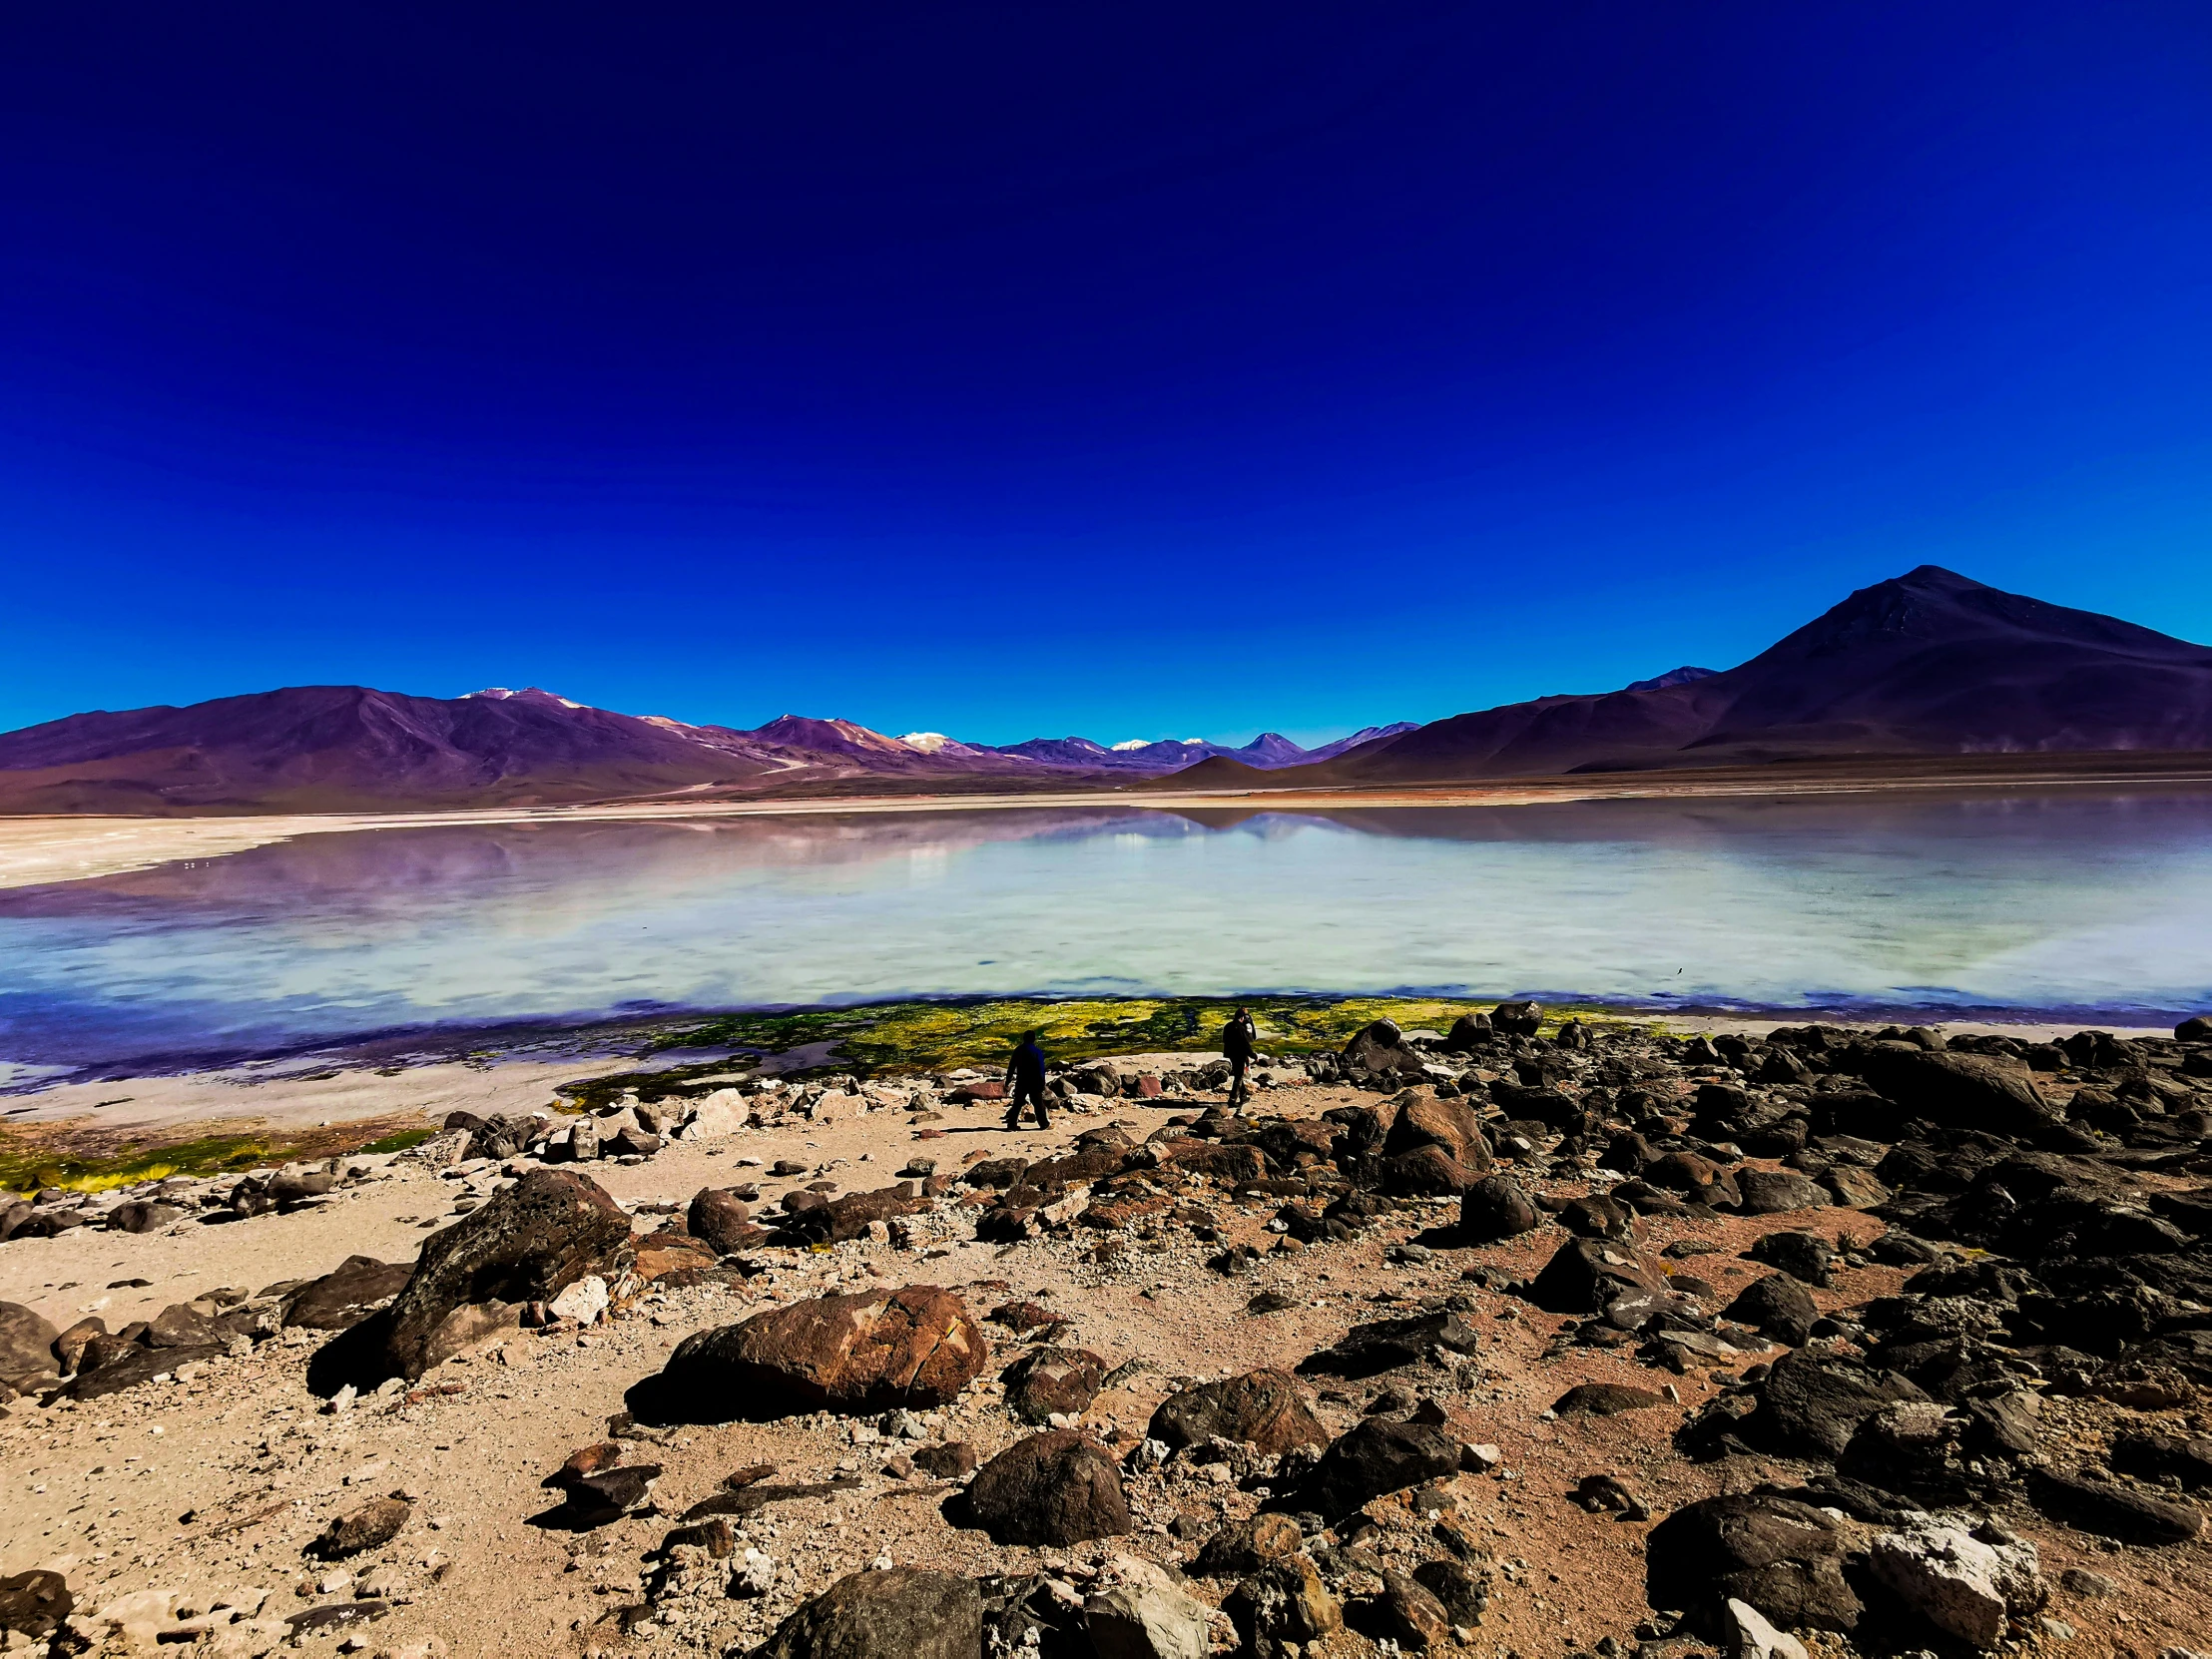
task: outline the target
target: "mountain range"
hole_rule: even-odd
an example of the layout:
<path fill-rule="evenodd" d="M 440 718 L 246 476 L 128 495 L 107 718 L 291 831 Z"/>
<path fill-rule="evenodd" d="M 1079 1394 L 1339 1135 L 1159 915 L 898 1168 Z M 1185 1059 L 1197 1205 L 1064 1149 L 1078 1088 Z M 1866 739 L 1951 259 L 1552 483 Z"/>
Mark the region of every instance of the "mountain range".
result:
<path fill-rule="evenodd" d="M 1271 732 L 1239 748 L 1192 740 L 1106 746 L 1077 736 L 987 747 L 928 732 L 891 737 L 845 721 L 788 715 L 749 731 L 599 710 L 536 688 L 436 700 L 349 686 L 289 688 L 179 707 L 84 713 L 0 736 L 0 813 L 161 814 L 434 809 L 656 798 L 908 791 L 1029 791 L 1140 786 L 1344 788 L 1899 755 L 2212 751 L 2212 650 L 2108 617 L 1999 591 L 1936 566 L 1926 566 L 1860 591 L 1744 664 L 1722 672 L 1686 666 L 1605 694 L 1553 696 L 1430 722 L 1374 727 L 1311 751 Z"/>

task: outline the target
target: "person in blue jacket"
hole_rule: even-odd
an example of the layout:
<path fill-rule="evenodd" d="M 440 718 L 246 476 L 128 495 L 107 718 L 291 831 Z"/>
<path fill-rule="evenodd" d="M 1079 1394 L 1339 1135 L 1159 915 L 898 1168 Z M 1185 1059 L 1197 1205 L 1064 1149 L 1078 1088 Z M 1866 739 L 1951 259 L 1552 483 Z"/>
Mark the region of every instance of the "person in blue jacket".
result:
<path fill-rule="evenodd" d="M 1045 1080 L 1045 1058 L 1038 1041 L 1041 1032 L 1031 1030 L 1013 1051 L 1007 1067 L 1006 1082 L 1010 1097 L 1005 1127 L 1012 1130 L 1019 1127 L 1024 1104 L 1033 1102 L 1037 1125 L 1041 1130 L 1049 1127 Z"/>

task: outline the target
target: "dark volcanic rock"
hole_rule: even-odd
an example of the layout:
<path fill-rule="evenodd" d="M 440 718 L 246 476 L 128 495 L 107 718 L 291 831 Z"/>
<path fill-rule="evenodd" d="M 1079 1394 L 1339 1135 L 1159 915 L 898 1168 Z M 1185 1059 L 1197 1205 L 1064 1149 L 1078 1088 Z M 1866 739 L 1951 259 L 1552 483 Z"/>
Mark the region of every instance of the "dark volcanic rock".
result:
<path fill-rule="evenodd" d="M 1458 1471 L 1461 1444 L 1438 1426 L 1370 1416 L 1329 1446 L 1318 1461 L 1299 1493 L 1299 1503 L 1334 1521 L 1358 1509 L 1377 1496 Z"/>
<path fill-rule="evenodd" d="M 2044 1514 L 2074 1528 L 2136 1544 L 2158 1546 L 2184 1542 L 2198 1535 L 2202 1515 L 2192 1506 L 2149 1496 L 2112 1479 L 2095 1479 L 2080 1471 L 2039 1469 L 2030 1471 L 2027 1482 L 2028 1497 Z"/>
<path fill-rule="evenodd" d="M 2110 1460 L 2114 1469 L 2149 1480 L 2172 1479 L 2191 1490 L 2212 1486 L 2212 1436 L 2185 1437 L 2149 1431 L 2128 1431 L 2114 1438 L 2110 1448 Z"/>
<path fill-rule="evenodd" d="M 1264 1369 L 1189 1388 L 1169 1397 L 1153 1412 L 1146 1434 L 1176 1449 L 1216 1436 L 1251 1444 L 1261 1455 L 1274 1455 L 1300 1445 L 1326 1446 L 1329 1432 L 1312 1413 L 1303 1389 L 1290 1374 L 1275 1369 Z"/>
<path fill-rule="evenodd" d="M 330 1559 L 339 1559 L 381 1547 L 397 1535 L 411 1515 L 411 1505 L 399 1498 L 385 1497 L 372 1500 L 332 1520 L 311 1547 L 313 1552 Z"/>
<path fill-rule="evenodd" d="M 1841 1528 L 1819 1508 L 1788 1498 L 1755 1494 L 1710 1497 L 1676 1510 L 1654 1527 L 1647 1539 L 1648 1600 L 1654 1607 L 1685 1608 L 1708 1630 L 1718 1631 L 1728 1598 L 1742 1599 L 1780 1627 L 1851 1631 L 1863 1608 L 1842 1573 L 1845 1538 Z"/>
<path fill-rule="evenodd" d="M 30 1379 L 55 1373 L 57 1367 L 55 1345 L 61 1334 L 49 1322 L 29 1308 L 14 1303 L 0 1303 L 0 1382 L 12 1382 L 17 1379 Z"/>
<path fill-rule="evenodd" d="M 1301 1373 L 1362 1378 L 1420 1361 L 1435 1347 L 1456 1354 L 1473 1353 L 1479 1340 L 1475 1328 L 1455 1313 L 1438 1312 L 1368 1323 L 1353 1327 L 1339 1343 L 1309 1356 L 1298 1368 Z"/>
<path fill-rule="evenodd" d="M 1666 1275 L 1658 1263 L 1626 1246 L 1605 1241 L 1574 1238 L 1561 1246 L 1531 1284 L 1527 1296 L 1538 1307 L 1555 1314 L 1589 1315 L 1600 1311 L 1615 1298 L 1628 1290 L 1667 1291 Z"/>
<path fill-rule="evenodd" d="M 73 1612 L 76 1601 L 63 1576 L 50 1570 L 32 1570 L 0 1578 L 0 1630 L 40 1639 L 52 1635 Z"/>
<path fill-rule="evenodd" d="M 1786 1231 L 1766 1235 L 1755 1242 L 1745 1254 L 1750 1260 L 1776 1269 L 1807 1285 L 1825 1287 L 1831 1283 L 1837 1253 L 1827 1240 L 1812 1232 Z"/>
<path fill-rule="evenodd" d="M 1386 1134 L 1382 1152 L 1386 1160 L 1430 1146 L 1441 1149 L 1451 1161 L 1478 1176 L 1489 1169 L 1490 1151 L 1474 1112 L 1463 1100 L 1437 1098 L 1432 1090 L 1418 1088 L 1399 1098 L 1399 1109 Z"/>
<path fill-rule="evenodd" d="M 1382 1189 L 1397 1197 L 1444 1197 L 1461 1195 L 1480 1180 L 1480 1170 L 1457 1163 L 1441 1146 L 1424 1145 L 1382 1161 L 1380 1173 Z M 1487 1167 L 1486 1156 L 1481 1167 Z"/>
<path fill-rule="evenodd" d="M 1723 1318 L 1755 1329 L 1774 1341 L 1795 1348 L 1807 1342 L 1813 1324 L 1819 1317 L 1819 1310 L 1806 1287 L 1790 1275 L 1780 1274 L 1764 1277 L 1745 1289 L 1723 1312 Z"/>
<path fill-rule="evenodd" d="M 2044 1134 L 2058 1121 L 2023 1067 L 2003 1064 L 1986 1056 L 1925 1050 L 1878 1043 L 1861 1051 L 1859 1066 L 1869 1085 L 1912 1115 L 1949 1128 L 2028 1138 Z"/>
<path fill-rule="evenodd" d="M 689 1233 L 707 1244 L 719 1254 L 728 1255 L 749 1247 L 766 1236 L 766 1230 L 753 1222 L 749 1206 L 728 1190 L 702 1188 L 691 1201 L 687 1211 L 686 1223 Z"/>
<path fill-rule="evenodd" d="M 1530 1037 L 1535 1035 L 1541 1024 L 1542 1012 L 1540 1004 L 1526 1000 L 1500 1002 L 1492 1010 L 1489 1017 L 1492 1030 L 1503 1034 Z"/>
<path fill-rule="evenodd" d="M 1645 1409 L 1665 1403 L 1663 1396 L 1647 1390 L 1623 1384 L 1603 1383 L 1583 1383 L 1572 1387 L 1555 1402 L 1551 1409 L 1561 1415 L 1579 1413 L 1610 1415 L 1625 1411 Z"/>
<path fill-rule="evenodd" d="M 1740 1210 L 1747 1215 L 1774 1214 L 1809 1208 L 1827 1207 L 1831 1202 L 1831 1193 L 1810 1178 L 1791 1170 L 1776 1171 L 1745 1169 L 1736 1174 Z"/>
<path fill-rule="evenodd" d="M 1062 1547 L 1088 1539 L 1124 1534 L 1133 1527 L 1117 1464 L 1107 1449 L 1075 1430 L 1057 1430 L 1028 1436 L 998 1454 L 978 1470 L 965 1491 L 966 1516 L 999 1543 Z"/>
<path fill-rule="evenodd" d="M 1558 1214 L 1558 1220 L 1570 1232 L 1585 1239 L 1627 1240 L 1635 1234 L 1635 1213 L 1627 1206 L 1608 1196 L 1595 1194 L 1570 1200 Z"/>
<path fill-rule="evenodd" d="M 1354 1036 L 1342 1052 L 1342 1062 L 1346 1070 L 1354 1074 L 1391 1072 L 1416 1072 L 1422 1063 L 1418 1056 L 1402 1046 L 1402 1034 L 1394 1022 L 1380 1018 Z"/>
<path fill-rule="evenodd" d="M 1860 1423 L 1884 1405 L 1899 1400 L 1926 1400 L 1927 1393 L 1903 1376 L 1873 1370 L 1845 1354 L 1817 1347 L 1800 1348 L 1776 1362 L 1758 1386 L 1760 1427 L 1779 1448 L 1798 1454 L 1834 1458 L 1840 1456 Z"/>
<path fill-rule="evenodd" d="M 1509 1177 L 1491 1174 L 1473 1185 L 1461 1196 L 1460 1223 L 1463 1236 L 1476 1243 L 1508 1238 L 1535 1228 L 1540 1218 L 1532 1203 Z"/>
<path fill-rule="evenodd" d="M 982 1652 L 983 1603 L 977 1586 L 965 1577 L 913 1568 L 894 1567 L 851 1574 L 790 1614 L 757 1652 L 757 1659 L 977 1659 Z"/>
<path fill-rule="evenodd" d="M 980 1372 L 990 1353 L 982 1329 L 956 1295 L 937 1287 L 917 1286 L 820 1298 L 767 1311 L 737 1325 L 696 1333 L 676 1348 L 661 1378 L 686 1412 L 719 1421 L 741 1414 L 782 1414 L 825 1407 L 852 1411 L 879 1410 L 899 1405 L 936 1406 L 950 1402 Z"/>
<path fill-rule="evenodd" d="M 1098 1394 L 1107 1366 L 1100 1356 L 1084 1349 L 1042 1346 L 1028 1350 L 1001 1374 L 1007 1409 L 1024 1422 L 1042 1425 L 1054 1414 L 1081 1414 Z"/>
<path fill-rule="evenodd" d="M 1228 1524 L 1210 1538 L 1192 1564 L 1192 1570 L 1202 1576 L 1221 1578 L 1241 1578 L 1257 1571 L 1271 1561 L 1296 1553 L 1303 1547 L 1304 1537 L 1297 1522 L 1285 1514 L 1264 1512 L 1243 1521 Z"/>
<path fill-rule="evenodd" d="M 281 1300 L 281 1323 L 286 1327 L 339 1331 L 358 1325 L 403 1289 L 413 1272 L 412 1264 L 387 1264 L 370 1257 L 357 1255 L 349 1257 L 330 1273 L 304 1283 L 287 1292 Z"/>
<path fill-rule="evenodd" d="M 110 1229 L 135 1235 L 156 1232 L 184 1218 L 185 1212 L 181 1207 L 157 1201 L 137 1200 L 119 1205 L 107 1215 L 106 1225 Z"/>
<path fill-rule="evenodd" d="M 409 1280 L 388 1309 L 341 1333 L 319 1359 L 315 1382 L 328 1390 L 359 1376 L 416 1378 L 450 1346 L 455 1334 L 440 1329 L 481 1305 L 547 1302 L 572 1283 L 608 1263 L 631 1234 L 630 1219 L 596 1183 L 571 1171 L 535 1170 L 454 1225 L 428 1237 Z"/>

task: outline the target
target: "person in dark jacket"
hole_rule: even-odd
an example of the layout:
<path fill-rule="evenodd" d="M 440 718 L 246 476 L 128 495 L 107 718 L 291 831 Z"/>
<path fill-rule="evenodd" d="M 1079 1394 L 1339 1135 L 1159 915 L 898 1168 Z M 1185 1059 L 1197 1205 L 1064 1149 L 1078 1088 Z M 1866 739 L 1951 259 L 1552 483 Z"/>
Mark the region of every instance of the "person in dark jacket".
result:
<path fill-rule="evenodd" d="M 1251 1095 L 1247 1080 L 1248 1069 L 1257 1052 L 1257 1025 L 1248 1009 L 1239 1008 L 1224 1029 L 1222 1041 L 1224 1054 L 1231 1066 L 1231 1085 L 1227 1102 L 1234 1111 Z"/>
<path fill-rule="evenodd" d="M 1030 1031 L 1013 1051 L 1006 1071 L 1006 1083 L 1010 1098 L 1005 1128 L 1018 1129 L 1024 1104 L 1033 1102 L 1037 1125 L 1040 1129 L 1049 1128 L 1045 1087 L 1045 1058 L 1038 1042 L 1040 1031 Z"/>

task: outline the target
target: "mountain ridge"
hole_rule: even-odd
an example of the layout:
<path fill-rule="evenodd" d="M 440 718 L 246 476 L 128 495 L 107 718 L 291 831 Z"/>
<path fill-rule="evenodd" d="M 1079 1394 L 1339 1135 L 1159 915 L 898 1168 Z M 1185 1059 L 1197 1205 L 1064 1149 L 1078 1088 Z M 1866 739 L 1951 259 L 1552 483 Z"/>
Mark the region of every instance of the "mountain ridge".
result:
<path fill-rule="evenodd" d="M 1078 736 L 999 746 L 967 744 L 933 731 L 892 737 L 848 721 L 787 714 L 750 731 L 602 710 L 539 688 L 492 687 L 447 700 L 347 686 L 293 687 L 176 707 L 90 712 L 0 735 L 0 813 L 189 813 L 401 810 L 859 789 L 874 783 L 908 789 L 1343 788 L 1899 755 L 2212 750 L 2212 650 L 2138 625 L 1996 589 L 1931 564 L 1856 592 L 1747 661 L 1723 672 L 1685 666 L 1614 692 L 1550 696 L 1431 721 L 1372 727 L 1310 751 L 1271 731 L 1238 748 L 1194 739 L 1106 746 Z"/>

